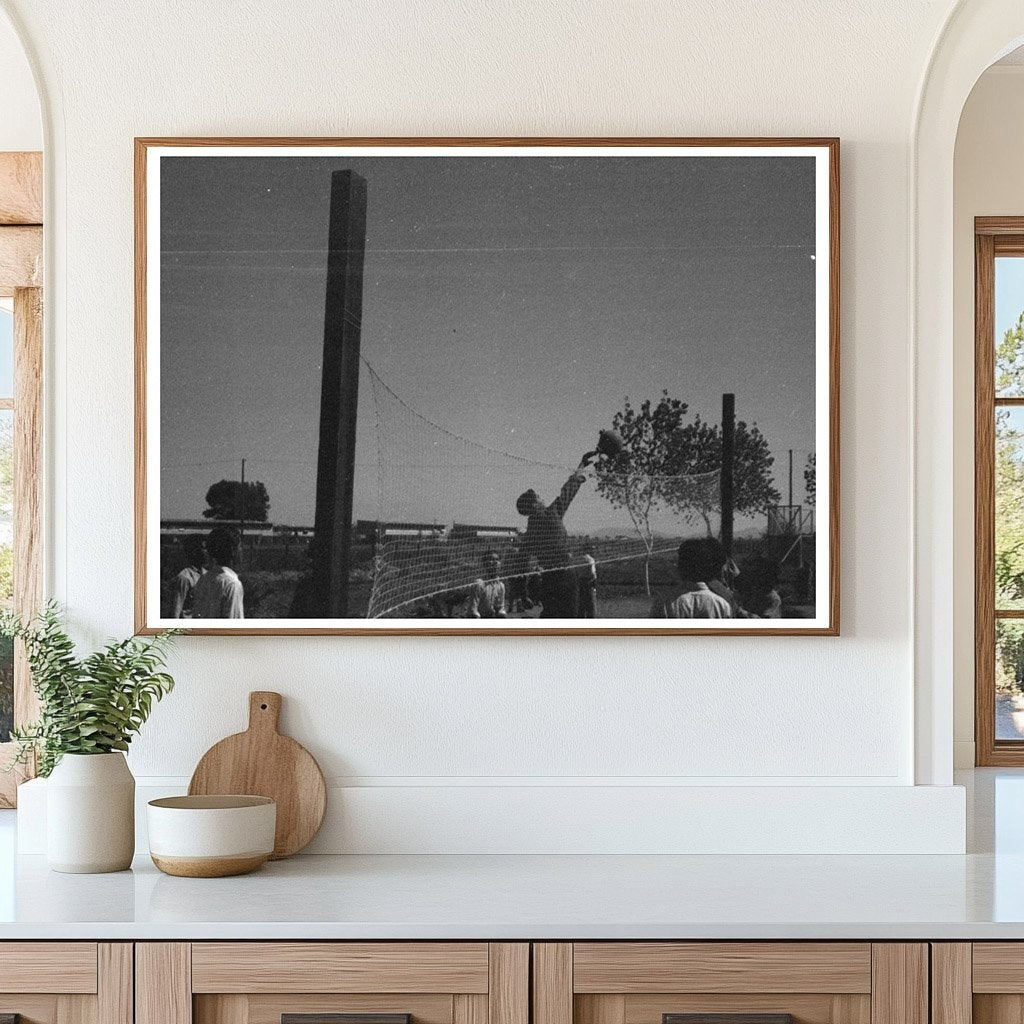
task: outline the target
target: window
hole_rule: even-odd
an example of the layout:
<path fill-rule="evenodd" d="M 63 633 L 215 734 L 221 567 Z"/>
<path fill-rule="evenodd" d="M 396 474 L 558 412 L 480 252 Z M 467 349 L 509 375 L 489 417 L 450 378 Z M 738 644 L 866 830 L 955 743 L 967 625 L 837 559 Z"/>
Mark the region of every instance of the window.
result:
<path fill-rule="evenodd" d="M 1024 765 L 1024 218 L 977 218 L 976 223 L 976 617 L 976 760 L 979 765 Z"/>
<path fill-rule="evenodd" d="M 13 429 L 13 355 L 14 335 L 13 302 L 0 299 L 0 607 L 9 608 L 13 603 L 14 474 L 13 467 L 14 438 Z M 0 743 L 8 742 L 14 723 L 14 650 L 12 641 L 0 638 Z"/>
<path fill-rule="evenodd" d="M 42 257 L 42 161 L 40 153 L 0 153 L 0 607 L 12 607 L 26 618 L 38 610 L 42 601 L 41 506 Z M 35 719 L 36 706 L 22 649 L 0 639 L 0 765 L 6 766 L 15 752 L 9 742 L 11 728 Z M 20 773 L 0 772 L 0 807 L 13 805 Z"/>

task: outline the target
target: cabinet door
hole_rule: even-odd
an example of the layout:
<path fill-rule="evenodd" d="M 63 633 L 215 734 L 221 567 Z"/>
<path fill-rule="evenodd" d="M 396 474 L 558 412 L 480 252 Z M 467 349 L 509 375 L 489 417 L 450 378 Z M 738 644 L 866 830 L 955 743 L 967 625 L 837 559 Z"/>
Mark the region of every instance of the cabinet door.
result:
<path fill-rule="evenodd" d="M 420 942 L 386 943 L 141 943 L 136 948 L 137 1024 L 528 1024 L 529 946 L 522 943 L 470 943 Z"/>
<path fill-rule="evenodd" d="M 937 943 L 932 946 L 933 978 L 933 1007 L 935 1024 L 1016 1024 L 1024 1021 L 1024 942 L 977 942 L 972 943 Z"/>
<path fill-rule="evenodd" d="M 0 1019 L 7 1024 L 132 1024 L 132 945 L 127 943 L 51 942 L 0 942 Z"/>
<path fill-rule="evenodd" d="M 928 950 L 924 944 L 737 942 L 615 942 L 607 943 L 539 943 L 534 948 L 534 1024 L 928 1024 Z"/>

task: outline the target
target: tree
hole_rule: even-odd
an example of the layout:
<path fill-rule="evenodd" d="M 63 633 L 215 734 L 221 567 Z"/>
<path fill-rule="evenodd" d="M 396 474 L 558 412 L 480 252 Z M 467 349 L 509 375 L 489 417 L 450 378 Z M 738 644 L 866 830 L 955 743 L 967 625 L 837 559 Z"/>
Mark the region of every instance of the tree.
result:
<path fill-rule="evenodd" d="M 650 517 L 657 508 L 668 508 L 689 523 L 701 519 L 709 536 L 713 535 L 713 517 L 720 512 L 720 478 L 722 451 L 722 429 L 697 417 L 687 423 L 688 405 L 664 392 L 656 405 L 647 399 L 636 410 L 626 398 L 623 410 L 616 413 L 611 424 L 625 442 L 623 452 L 615 458 L 601 457 L 595 465 L 598 492 L 617 507 L 625 508 L 646 549 L 645 578 L 649 590 L 649 565 L 654 540 Z M 741 515 L 762 512 L 781 499 L 770 477 L 773 460 L 766 440 L 756 426 L 741 421 L 736 423 L 734 449 L 734 510 Z"/>
<path fill-rule="evenodd" d="M 13 421 L 8 420 L 0 424 L 0 520 L 9 530 L 13 530 L 14 466 L 14 440 Z M 10 532 L 8 538 L 0 547 L 0 602 L 6 603 L 13 598 L 13 548 Z"/>
<path fill-rule="evenodd" d="M 995 423 L 995 598 L 997 607 L 1019 607 L 1024 595 L 1024 424 L 1018 418 L 1019 412 L 1005 408 L 997 409 Z M 1024 311 L 1013 326 L 1006 330 L 995 352 L 995 394 L 1004 397 L 1024 397 Z M 1024 634 L 1014 622 L 998 620 L 996 624 L 997 664 L 997 686 L 1019 689 L 1024 659 Z"/>
<path fill-rule="evenodd" d="M 1009 409 L 1003 408 L 996 412 L 995 434 L 995 566 L 997 602 L 1006 605 L 1024 598 L 1024 482 L 1024 426 Z M 995 384 L 997 394 L 1004 396 L 1024 396 L 1024 312 L 1014 326 L 1008 329 L 996 349 Z"/>
<path fill-rule="evenodd" d="M 816 503 L 816 456 L 814 452 L 807 456 L 803 473 L 807 503 L 812 506 Z"/>
<path fill-rule="evenodd" d="M 624 409 L 613 416 L 612 427 L 624 441 L 624 450 L 616 457 L 601 456 L 594 466 L 597 482 L 597 491 L 615 507 L 625 509 L 646 550 L 644 573 L 646 592 L 650 594 L 649 567 L 654 541 L 651 519 L 652 513 L 663 502 L 662 477 L 669 455 L 670 445 L 682 427 L 688 408 L 682 401 L 670 398 L 664 390 L 656 407 L 649 398 L 642 402 L 639 409 L 634 409 L 627 396 L 624 400 Z"/>
<path fill-rule="evenodd" d="M 267 521 L 270 506 L 268 493 L 263 483 L 258 481 L 247 481 L 243 484 L 239 481 L 221 480 L 210 487 L 206 495 L 207 508 L 203 513 L 203 518 L 219 520 L 241 520 L 263 522 Z"/>
<path fill-rule="evenodd" d="M 707 423 L 698 416 L 693 422 L 681 428 L 671 442 L 663 487 L 667 503 L 688 522 L 702 521 L 708 536 L 713 536 L 713 517 L 721 512 L 720 493 L 712 475 L 721 471 L 723 442 L 721 427 Z M 780 495 L 773 485 L 771 469 L 774 462 L 767 441 L 755 425 L 737 420 L 734 433 L 733 480 L 733 506 L 735 514 L 746 515 L 766 512 L 769 507 L 779 503 Z"/>
<path fill-rule="evenodd" d="M 1014 326 L 1006 330 L 1002 342 L 996 347 L 995 362 L 995 382 L 996 394 L 1001 397 L 1024 397 L 1024 312 L 1021 312 Z"/>

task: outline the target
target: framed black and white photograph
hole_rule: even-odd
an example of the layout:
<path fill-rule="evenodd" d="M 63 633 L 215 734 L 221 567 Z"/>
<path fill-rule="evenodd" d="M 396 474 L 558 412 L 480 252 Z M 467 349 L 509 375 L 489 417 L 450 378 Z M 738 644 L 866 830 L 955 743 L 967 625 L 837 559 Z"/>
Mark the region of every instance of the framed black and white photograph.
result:
<path fill-rule="evenodd" d="M 136 143 L 136 627 L 142 633 L 179 625 L 197 633 L 837 634 L 838 630 L 838 141 L 834 139 L 138 139 Z"/>

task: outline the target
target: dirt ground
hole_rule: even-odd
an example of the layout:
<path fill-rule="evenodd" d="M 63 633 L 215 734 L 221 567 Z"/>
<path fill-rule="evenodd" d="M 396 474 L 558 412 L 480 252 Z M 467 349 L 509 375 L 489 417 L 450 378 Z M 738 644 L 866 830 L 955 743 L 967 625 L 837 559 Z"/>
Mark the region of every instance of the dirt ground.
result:
<path fill-rule="evenodd" d="M 1017 740 L 1024 739 L 1024 696 L 1001 693 L 997 693 L 996 700 L 996 740 Z"/>

